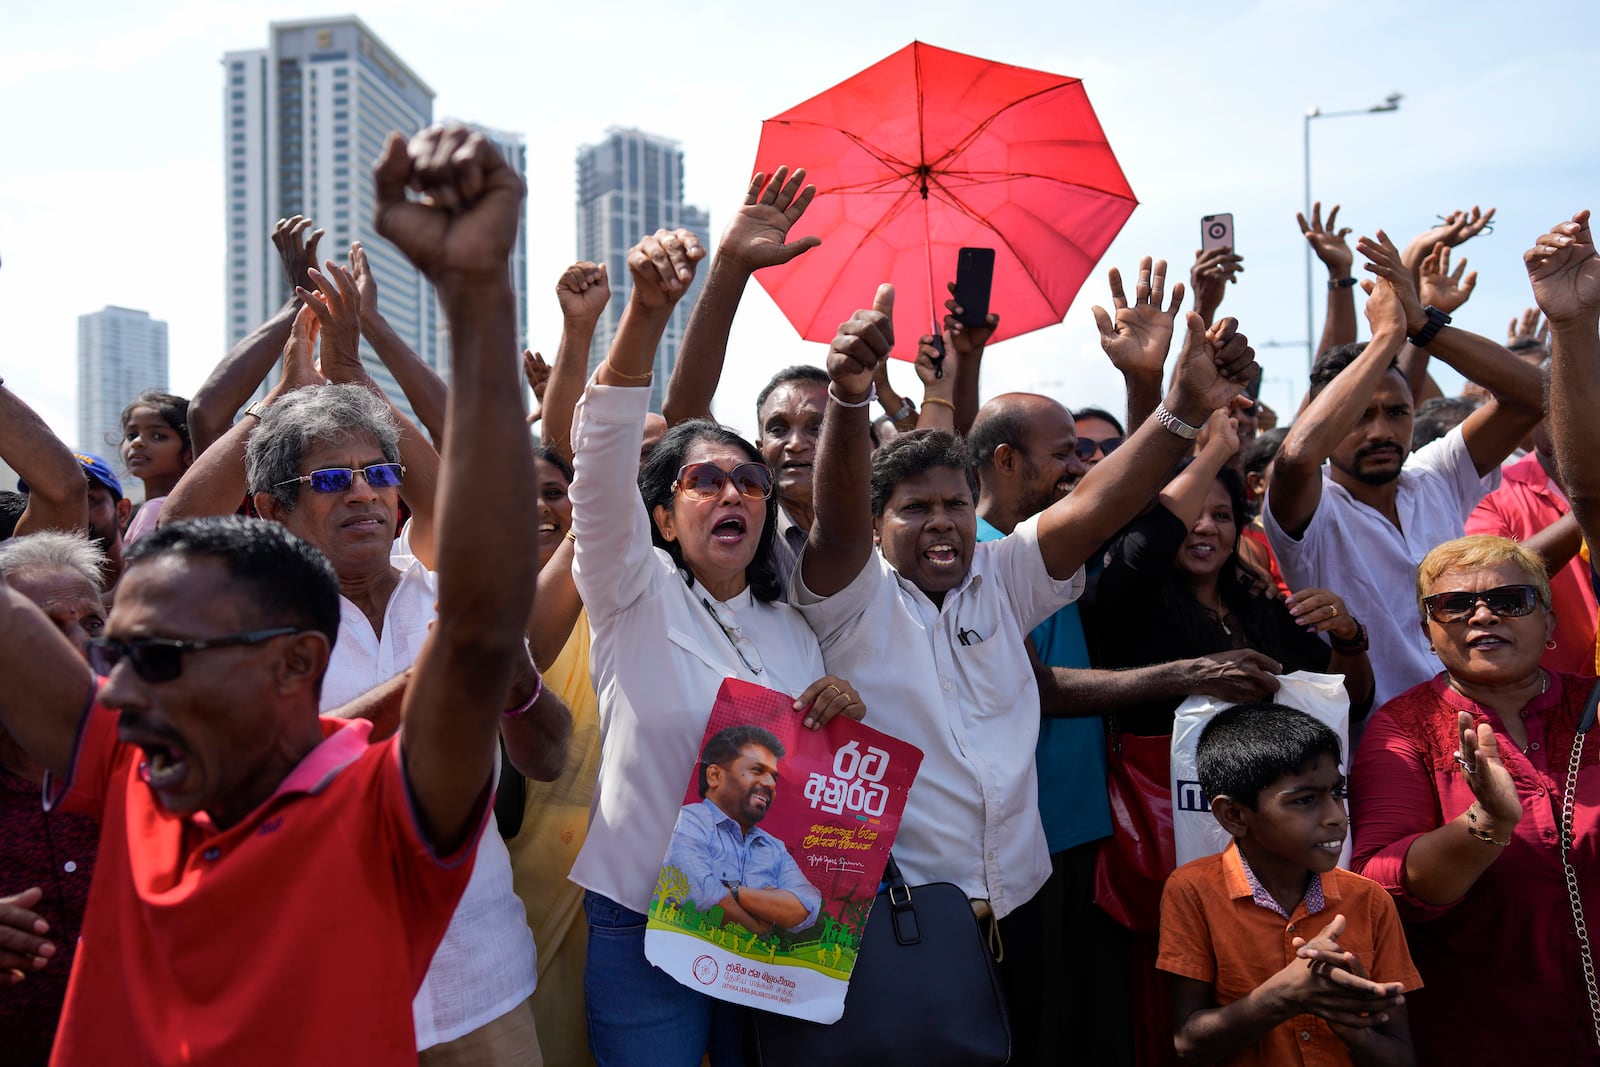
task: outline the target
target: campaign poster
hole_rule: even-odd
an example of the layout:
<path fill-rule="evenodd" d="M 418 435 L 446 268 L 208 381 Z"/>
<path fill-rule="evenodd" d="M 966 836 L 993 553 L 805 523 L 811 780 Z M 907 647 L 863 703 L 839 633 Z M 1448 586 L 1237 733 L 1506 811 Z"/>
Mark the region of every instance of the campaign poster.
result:
<path fill-rule="evenodd" d="M 789 695 L 730 678 L 719 691 L 686 791 L 649 910 L 645 956 L 686 986 L 724 1000 L 822 1023 L 832 1023 L 842 1015 L 848 980 L 922 751 L 859 722 L 837 716 L 820 731 L 805 730 Z"/>

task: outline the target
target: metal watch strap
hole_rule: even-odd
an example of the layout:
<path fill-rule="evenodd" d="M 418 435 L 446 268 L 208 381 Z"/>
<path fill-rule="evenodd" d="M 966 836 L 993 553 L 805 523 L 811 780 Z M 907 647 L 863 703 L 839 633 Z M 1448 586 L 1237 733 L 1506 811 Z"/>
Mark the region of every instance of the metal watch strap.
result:
<path fill-rule="evenodd" d="M 1158 405 L 1153 414 L 1156 420 L 1162 427 L 1179 437 L 1188 440 L 1193 440 L 1197 438 L 1200 431 L 1199 427 L 1190 425 L 1177 418 L 1164 404 Z"/>

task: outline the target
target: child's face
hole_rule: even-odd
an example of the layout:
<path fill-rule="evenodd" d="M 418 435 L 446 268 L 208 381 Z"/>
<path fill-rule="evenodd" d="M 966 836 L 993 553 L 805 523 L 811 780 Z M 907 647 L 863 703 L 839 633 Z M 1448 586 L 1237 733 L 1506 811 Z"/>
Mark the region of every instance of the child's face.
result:
<path fill-rule="evenodd" d="M 182 474 L 188 465 L 187 450 L 179 433 L 154 408 L 144 405 L 136 405 L 129 412 L 120 451 L 124 464 L 130 474 L 141 479 L 174 478 Z"/>
<path fill-rule="evenodd" d="M 1336 867 L 1347 832 L 1348 818 L 1345 806 L 1345 777 L 1331 757 L 1323 755 L 1293 774 L 1281 778 L 1260 792 L 1255 812 L 1241 809 L 1240 816 L 1248 828 L 1240 847 L 1247 847 L 1253 868 L 1257 857 L 1270 857 L 1282 865 L 1323 873 Z"/>

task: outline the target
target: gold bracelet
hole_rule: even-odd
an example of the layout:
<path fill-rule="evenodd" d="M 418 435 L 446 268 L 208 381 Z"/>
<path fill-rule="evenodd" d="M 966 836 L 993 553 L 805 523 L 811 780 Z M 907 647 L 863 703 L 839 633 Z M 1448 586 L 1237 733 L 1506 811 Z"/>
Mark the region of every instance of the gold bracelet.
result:
<path fill-rule="evenodd" d="M 565 535 L 565 539 L 575 544 L 577 539 L 574 531 L 569 528 Z"/>
<path fill-rule="evenodd" d="M 1480 828 L 1476 825 L 1478 821 L 1476 810 L 1479 806 L 1476 800 L 1467 810 L 1470 825 L 1467 829 L 1468 834 L 1483 842 L 1502 848 L 1508 846 L 1511 842 L 1510 836 L 1503 840 L 1498 840 L 1493 837 L 1490 831 Z"/>
<path fill-rule="evenodd" d="M 637 382 L 650 382 L 653 377 L 653 368 L 642 375 L 629 374 L 620 370 L 610 363 L 608 356 L 605 362 L 606 369 L 612 374 L 626 381 Z"/>
<path fill-rule="evenodd" d="M 937 397 L 925 397 L 923 402 L 924 408 L 929 405 L 941 405 L 947 407 L 953 414 L 955 410 L 955 405 L 949 400 Z"/>

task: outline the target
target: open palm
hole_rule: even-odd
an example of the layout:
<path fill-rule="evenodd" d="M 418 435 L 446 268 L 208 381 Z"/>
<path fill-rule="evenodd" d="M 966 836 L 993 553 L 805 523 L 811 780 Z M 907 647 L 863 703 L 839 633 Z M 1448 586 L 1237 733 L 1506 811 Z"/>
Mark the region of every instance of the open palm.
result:
<path fill-rule="evenodd" d="M 1557 322 L 1600 316 L 1600 262 L 1589 225 L 1589 211 L 1584 211 L 1540 238 L 1534 248 L 1525 253 L 1524 258 L 1537 302 L 1550 321 Z"/>

